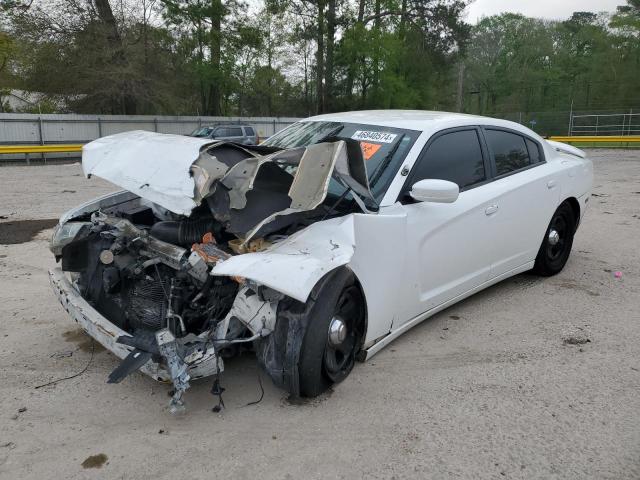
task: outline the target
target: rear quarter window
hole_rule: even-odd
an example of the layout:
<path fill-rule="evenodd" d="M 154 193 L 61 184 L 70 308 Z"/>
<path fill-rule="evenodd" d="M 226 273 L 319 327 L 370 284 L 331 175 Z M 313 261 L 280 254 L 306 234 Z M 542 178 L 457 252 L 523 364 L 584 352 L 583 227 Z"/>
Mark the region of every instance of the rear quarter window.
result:
<path fill-rule="evenodd" d="M 543 160 L 543 156 L 541 152 L 541 148 L 539 144 L 529 139 L 525 139 L 528 150 L 529 155 L 531 164 L 539 163 Z"/>

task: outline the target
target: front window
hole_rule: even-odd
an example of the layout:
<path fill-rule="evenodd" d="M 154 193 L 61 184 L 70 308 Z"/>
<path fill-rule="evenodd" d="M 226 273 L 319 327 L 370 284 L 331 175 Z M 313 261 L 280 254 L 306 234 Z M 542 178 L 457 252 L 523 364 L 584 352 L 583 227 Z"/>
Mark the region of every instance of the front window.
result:
<path fill-rule="evenodd" d="M 213 130 L 213 128 L 211 127 L 200 127 L 191 132 L 190 136 L 195 137 L 204 138 L 209 137 Z"/>
<path fill-rule="evenodd" d="M 468 129 L 442 134 L 432 141 L 424 155 L 420 158 L 412 173 L 411 184 L 423 179 L 436 179 L 447 180 L 458 184 L 461 191 L 487 180 L 481 145 L 476 129 Z"/>
<path fill-rule="evenodd" d="M 347 140 L 351 139 L 359 142 L 363 155 L 372 193 L 377 200 L 381 199 L 402 163 L 421 132 L 419 131 L 364 124 L 329 121 L 318 121 L 314 122 L 298 122 L 282 130 L 269 138 L 262 145 L 288 149 L 307 146 L 325 141 Z M 345 189 L 336 181 L 332 179 L 328 192 L 335 195 L 341 194 Z"/>

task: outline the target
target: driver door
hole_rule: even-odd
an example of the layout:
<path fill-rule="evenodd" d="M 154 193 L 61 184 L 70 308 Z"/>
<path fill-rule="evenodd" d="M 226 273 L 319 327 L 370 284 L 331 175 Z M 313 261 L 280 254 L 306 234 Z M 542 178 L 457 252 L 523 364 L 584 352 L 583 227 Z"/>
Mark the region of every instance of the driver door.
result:
<path fill-rule="evenodd" d="M 406 310 L 402 316 L 405 322 L 454 298 L 463 294 L 487 281 L 490 273 L 492 236 L 489 226 L 494 193 L 491 187 L 488 159 L 476 126 L 442 131 L 432 137 L 411 171 L 400 198 L 407 217 L 407 254 L 412 301 L 405 302 Z M 412 185 L 423 179 L 437 179 L 448 180 L 458 184 L 460 191 L 458 199 L 452 203 L 414 202 L 409 195 Z"/>

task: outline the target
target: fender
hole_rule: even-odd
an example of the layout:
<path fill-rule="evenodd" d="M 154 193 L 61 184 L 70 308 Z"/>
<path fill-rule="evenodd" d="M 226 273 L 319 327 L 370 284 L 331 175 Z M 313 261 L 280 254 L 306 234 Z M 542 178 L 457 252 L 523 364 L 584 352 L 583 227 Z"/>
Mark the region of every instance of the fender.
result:
<path fill-rule="evenodd" d="M 235 256 L 218 264 L 211 273 L 218 276 L 240 276 L 278 291 L 301 302 L 306 302 L 316 284 L 329 272 L 346 265 L 354 272 L 363 289 L 368 314 L 365 346 L 376 339 L 389 333 L 395 319 L 398 301 L 403 298 L 401 288 L 406 259 L 406 215 L 397 211 L 384 214 L 384 209 L 377 214 L 352 214 L 315 223 L 264 251 Z"/>

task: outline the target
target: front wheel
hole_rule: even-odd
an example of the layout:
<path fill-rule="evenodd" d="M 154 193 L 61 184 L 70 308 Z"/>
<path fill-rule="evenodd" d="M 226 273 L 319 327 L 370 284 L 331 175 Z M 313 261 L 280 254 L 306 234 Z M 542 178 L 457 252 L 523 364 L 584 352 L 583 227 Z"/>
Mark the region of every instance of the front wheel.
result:
<path fill-rule="evenodd" d="M 365 300 L 354 275 L 349 269 L 343 267 L 330 272 L 318 282 L 305 303 L 289 298 L 280 301 L 274 332 L 256 343 L 256 354 L 259 362 L 277 386 L 286 390 L 293 396 L 315 397 L 325 391 L 333 384 L 343 381 L 353 369 L 357 353 L 362 347 L 365 330 L 366 313 Z"/>
<path fill-rule="evenodd" d="M 533 271 L 538 274 L 544 276 L 551 276 L 560 272 L 564 267 L 569 257 L 571 251 L 576 225 L 576 220 L 575 215 L 571 206 L 568 202 L 563 202 L 558 208 L 554 214 L 547 229 L 535 261 Z"/>

